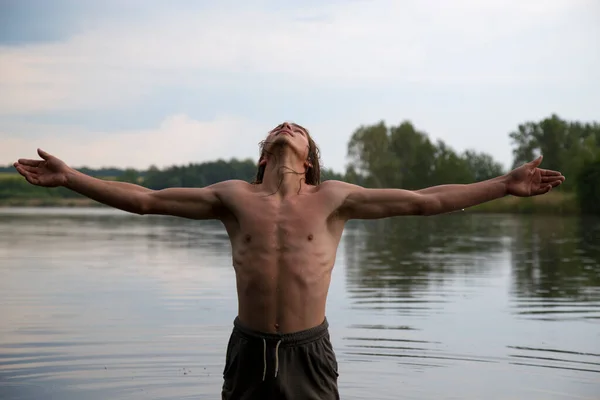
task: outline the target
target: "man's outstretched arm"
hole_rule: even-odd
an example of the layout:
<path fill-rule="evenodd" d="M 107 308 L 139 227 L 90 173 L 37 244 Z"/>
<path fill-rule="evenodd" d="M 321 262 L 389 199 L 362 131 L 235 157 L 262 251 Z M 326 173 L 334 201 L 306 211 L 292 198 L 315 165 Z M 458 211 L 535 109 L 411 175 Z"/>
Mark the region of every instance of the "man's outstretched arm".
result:
<path fill-rule="evenodd" d="M 197 219 L 218 219 L 223 211 L 223 206 L 218 195 L 218 188 L 227 184 L 226 182 L 203 188 L 172 188 L 160 190 L 152 190 L 138 185 L 122 182 L 107 181 L 89 176 L 69 167 L 61 160 L 41 150 L 37 150 L 42 160 L 33 160 L 21 159 L 13 164 L 18 172 L 26 178 L 29 183 L 40 186 L 49 187 L 63 186 L 96 201 L 112 207 L 136 214 L 162 214 Z"/>
<path fill-rule="evenodd" d="M 368 189 L 352 185 L 348 185 L 345 192 L 346 196 L 340 209 L 340 213 L 348 219 L 374 219 L 405 215 L 436 215 L 459 210 L 500 198 L 509 195 L 524 197 L 539 195 L 549 192 L 552 188 L 561 184 L 565 179 L 560 172 L 537 168 L 542 161 L 541 157 L 516 169 L 505 175 L 488 180 L 471 184 L 460 184 L 441 185 L 415 191 L 399 189 Z"/>

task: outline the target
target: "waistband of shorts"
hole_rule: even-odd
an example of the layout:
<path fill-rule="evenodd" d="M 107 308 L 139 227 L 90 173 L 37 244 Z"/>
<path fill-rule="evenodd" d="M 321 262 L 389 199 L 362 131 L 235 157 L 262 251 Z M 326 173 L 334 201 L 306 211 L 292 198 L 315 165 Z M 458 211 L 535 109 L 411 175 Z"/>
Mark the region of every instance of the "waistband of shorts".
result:
<path fill-rule="evenodd" d="M 248 340 L 265 340 L 268 342 L 279 342 L 281 346 L 296 346 L 310 343 L 318 340 L 328 335 L 328 329 L 329 325 L 326 317 L 320 325 L 304 330 L 296 332 L 282 334 L 274 333 L 267 333 L 253 330 L 243 326 L 238 316 L 234 321 L 234 333 L 236 333 Z"/>

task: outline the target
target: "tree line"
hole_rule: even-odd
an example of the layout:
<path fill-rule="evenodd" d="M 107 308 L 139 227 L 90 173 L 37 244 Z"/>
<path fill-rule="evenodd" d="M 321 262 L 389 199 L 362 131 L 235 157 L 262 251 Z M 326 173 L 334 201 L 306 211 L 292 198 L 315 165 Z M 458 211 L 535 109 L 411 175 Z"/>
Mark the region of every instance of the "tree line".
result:
<path fill-rule="evenodd" d="M 369 187 L 395 187 L 409 189 L 418 189 L 429 186 L 451 183 L 471 183 L 491 178 L 507 172 L 491 155 L 473 150 L 458 152 L 442 140 L 433 141 L 426 132 L 420 131 L 410 121 L 404 121 L 395 126 L 388 126 L 383 122 L 361 126 L 353 132 L 347 145 L 348 164 L 345 171 L 339 172 L 328 169 L 322 170 L 322 180 L 334 179 L 347 181 Z M 561 171 L 568 179 L 559 190 L 576 193 L 582 212 L 600 214 L 600 124 L 592 122 L 567 121 L 554 114 L 542 120 L 522 123 L 512 132 L 508 134 L 513 150 L 514 160 L 512 168 L 532 160 L 540 154 L 544 154 L 544 167 Z M 77 170 L 96 177 L 140 184 L 151 189 L 161 189 L 169 187 L 202 187 L 228 179 L 238 179 L 252 181 L 256 173 L 256 160 L 247 159 L 243 160 L 231 159 L 169 167 L 161 169 L 153 166 L 145 170 L 110 168 L 96 169 L 82 167 Z M 16 175 L 5 174 L 15 170 L 9 165 L 0 170 L 0 200 L 37 197 L 42 198 L 75 198 L 79 195 L 63 188 L 49 189 L 32 186 Z"/>
<path fill-rule="evenodd" d="M 349 163 L 344 177 L 348 180 L 369 187 L 394 187 L 414 190 L 430 186 L 449 183 L 466 184 L 496 177 L 504 173 L 503 166 L 487 154 L 473 150 L 467 150 L 460 154 L 441 140 L 433 142 L 425 132 L 419 131 L 409 122 L 405 121 L 396 126 L 387 127 L 384 122 L 373 125 L 360 127 L 353 133 L 348 144 L 348 153 Z"/>

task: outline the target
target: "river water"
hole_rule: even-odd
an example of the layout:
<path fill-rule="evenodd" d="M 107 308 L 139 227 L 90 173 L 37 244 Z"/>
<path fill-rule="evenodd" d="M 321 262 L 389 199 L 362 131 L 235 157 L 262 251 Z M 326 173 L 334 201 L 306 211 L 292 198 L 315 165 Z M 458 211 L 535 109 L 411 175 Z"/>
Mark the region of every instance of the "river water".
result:
<path fill-rule="evenodd" d="M 595 399 L 600 399 L 600 221 L 592 218 L 471 214 L 467 212 L 428 218 L 406 218 L 349 223 L 339 248 L 327 308 L 332 341 L 339 360 L 341 399 Z M 235 284 L 228 239 L 220 224 L 164 217 L 132 215 L 109 209 L 27 209 L 0 208 L 0 399 L 219 399 L 225 350 L 236 311 Z"/>

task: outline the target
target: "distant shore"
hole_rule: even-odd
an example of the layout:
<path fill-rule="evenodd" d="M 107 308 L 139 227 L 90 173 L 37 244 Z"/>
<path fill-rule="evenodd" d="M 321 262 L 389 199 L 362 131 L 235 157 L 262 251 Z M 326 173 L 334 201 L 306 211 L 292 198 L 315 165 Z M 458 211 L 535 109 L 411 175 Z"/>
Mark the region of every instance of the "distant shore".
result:
<path fill-rule="evenodd" d="M 576 215 L 580 214 L 580 209 L 577 197 L 574 193 L 563 192 L 559 190 L 539 196 L 524 198 L 509 196 L 476 206 L 469 209 L 471 212 L 494 213 L 531 214 L 549 214 Z"/>
<path fill-rule="evenodd" d="M 470 208 L 470 212 L 484 213 L 551 214 L 574 215 L 579 214 L 579 207 L 575 194 L 556 191 L 540 196 L 528 198 L 520 198 L 509 196 Z M 97 202 L 86 198 L 68 198 L 51 197 L 47 198 L 9 198 L 0 200 L 0 207 L 107 207 Z"/>
<path fill-rule="evenodd" d="M 34 198 L 22 199 L 16 198 L 10 199 L 0 199 L 0 207 L 73 207 L 108 207 L 93 200 L 85 198 L 80 199 L 78 198 Z"/>

